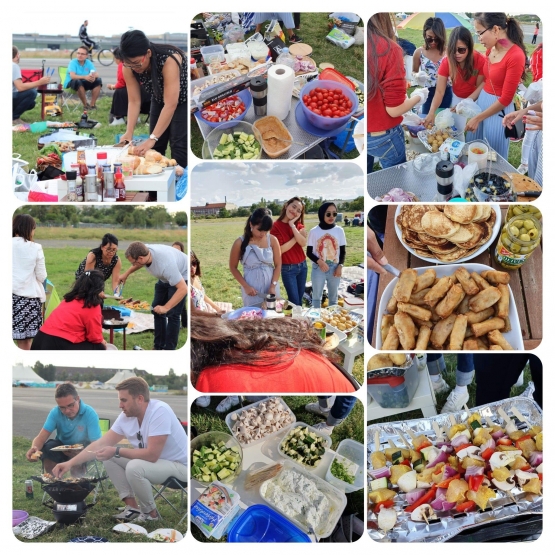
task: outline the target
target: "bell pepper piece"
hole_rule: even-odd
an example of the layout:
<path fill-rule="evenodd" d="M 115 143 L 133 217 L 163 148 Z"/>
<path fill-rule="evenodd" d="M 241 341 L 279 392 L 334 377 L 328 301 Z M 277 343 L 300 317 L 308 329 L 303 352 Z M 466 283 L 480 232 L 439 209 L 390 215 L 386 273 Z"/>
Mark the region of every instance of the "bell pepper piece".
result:
<path fill-rule="evenodd" d="M 455 508 L 456 512 L 462 513 L 463 512 L 468 512 L 474 510 L 476 507 L 476 503 L 473 501 L 467 501 L 465 502 L 459 503 Z"/>
<path fill-rule="evenodd" d="M 481 485 L 484 480 L 484 475 L 474 475 L 469 477 L 468 476 L 467 481 L 471 490 L 477 492 Z"/>
<path fill-rule="evenodd" d="M 389 499 L 378 503 L 374 505 L 373 512 L 377 514 L 381 509 L 382 508 L 391 508 L 394 504 L 394 503 L 393 499 Z"/>
<path fill-rule="evenodd" d="M 415 509 L 421 505 L 428 503 L 435 498 L 436 492 L 438 486 L 434 484 L 430 490 L 415 502 L 411 505 L 410 505 L 405 508 L 405 512 L 411 512 Z"/>
<path fill-rule="evenodd" d="M 460 473 L 458 473 L 453 476 L 445 480 L 438 484 L 438 488 L 448 488 L 449 485 L 452 481 L 460 478 Z"/>

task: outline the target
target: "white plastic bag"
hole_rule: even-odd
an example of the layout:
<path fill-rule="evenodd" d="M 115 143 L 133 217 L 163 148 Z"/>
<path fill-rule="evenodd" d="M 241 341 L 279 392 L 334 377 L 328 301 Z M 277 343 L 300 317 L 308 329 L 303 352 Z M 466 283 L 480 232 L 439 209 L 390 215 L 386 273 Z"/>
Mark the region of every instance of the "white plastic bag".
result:
<path fill-rule="evenodd" d="M 411 111 L 408 112 L 404 114 L 403 115 L 403 119 L 401 123 L 401 125 L 405 125 L 416 126 L 420 125 L 421 119 L 418 115 Z"/>
<path fill-rule="evenodd" d="M 526 90 L 523 97 L 526 100 L 531 104 L 534 104 L 541 101 L 543 98 L 543 81 L 541 78 L 539 81 L 531 83 Z"/>
<path fill-rule="evenodd" d="M 472 163 L 462 168 L 456 164 L 454 166 L 454 178 L 453 185 L 454 189 L 461 198 L 466 198 L 466 190 L 470 182 L 470 180 L 474 175 L 478 169 L 478 165 L 476 163 Z"/>
<path fill-rule="evenodd" d="M 12 169 L 12 186 L 14 192 L 21 192 L 25 193 L 30 191 L 32 186 L 38 182 L 38 176 L 35 170 L 31 170 L 31 172 L 27 173 L 23 170 L 21 165 L 17 164 L 13 164 Z"/>
<path fill-rule="evenodd" d="M 336 27 L 334 27 L 325 38 L 339 47 L 346 49 L 353 45 L 355 41 L 354 37 L 353 37 Z"/>
<path fill-rule="evenodd" d="M 412 108 L 416 108 L 421 106 L 425 103 L 428 98 L 429 94 L 429 92 L 428 88 L 418 88 L 420 89 L 416 89 L 411 93 L 410 98 L 414 98 L 415 96 L 419 96 L 420 98 L 416 105 Z"/>
<path fill-rule="evenodd" d="M 448 109 L 444 109 L 438 113 L 435 117 L 435 126 L 439 129 L 445 129 L 449 127 L 453 127 L 455 122 L 454 123 L 454 118 L 452 112 Z"/>
<path fill-rule="evenodd" d="M 456 109 L 456 113 L 466 118 L 466 119 L 470 119 L 480 114 L 482 110 L 478 104 L 470 98 L 467 98 L 462 100 L 457 104 Z"/>

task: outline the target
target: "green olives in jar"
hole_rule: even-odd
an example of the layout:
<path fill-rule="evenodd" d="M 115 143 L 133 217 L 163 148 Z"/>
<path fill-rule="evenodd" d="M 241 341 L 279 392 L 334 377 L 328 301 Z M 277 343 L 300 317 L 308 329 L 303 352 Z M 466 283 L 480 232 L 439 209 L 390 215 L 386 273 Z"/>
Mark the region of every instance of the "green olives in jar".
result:
<path fill-rule="evenodd" d="M 496 251 L 496 256 L 499 263 L 504 269 L 517 269 L 522 266 L 536 248 L 539 246 L 541 237 L 542 227 L 540 220 L 535 216 L 541 214 L 537 208 L 535 212 L 530 212 L 527 206 L 511 206 L 513 217 L 509 218 L 510 208 L 507 213 L 507 217 L 497 244 Z"/>

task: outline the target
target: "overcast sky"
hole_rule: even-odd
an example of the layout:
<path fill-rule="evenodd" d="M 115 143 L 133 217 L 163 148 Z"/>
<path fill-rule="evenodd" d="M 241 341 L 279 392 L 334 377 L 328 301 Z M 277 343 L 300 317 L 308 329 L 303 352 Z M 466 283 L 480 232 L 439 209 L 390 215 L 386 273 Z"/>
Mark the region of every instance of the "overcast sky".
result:
<path fill-rule="evenodd" d="M 263 197 L 268 200 L 286 200 L 294 196 L 305 196 L 316 198 L 353 199 L 363 191 L 364 179 L 362 170 L 354 163 L 339 163 L 335 161 L 327 163 L 318 163 L 286 162 L 276 162 L 244 163 L 208 162 L 195 166 L 191 178 L 190 189 L 192 193 L 191 206 L 201 206 L 207 203 L 224 202 L 224 198 L 238 206 L 249 206 Z"/>

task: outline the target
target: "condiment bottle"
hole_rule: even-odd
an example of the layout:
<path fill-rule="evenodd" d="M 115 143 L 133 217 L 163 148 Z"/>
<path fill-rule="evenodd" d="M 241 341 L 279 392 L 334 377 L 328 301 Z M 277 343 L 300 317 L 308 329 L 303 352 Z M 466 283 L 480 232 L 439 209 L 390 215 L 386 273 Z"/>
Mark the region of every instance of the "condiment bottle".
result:
<path fill-rule="evenodd" d="M 114 174 L 109 167 L 110 166 L 105 166 L 103 171 L 104 179 L 104 201 L 108 202 L 112 202 L 116 201 L 116 198 L 114 186 Z"/>
<path fill-rule="evenodd" d="M 125 185 L 122 172 L 121 163 L 116 171 L 114 178 L 115 182 L 114 188 L 115 190 L 115 197 L 116 201 L 126 201 L 126 194 Z M 116 166 L 116 164 L 113 165 Z"/>
<path fill-rule="evenodd" d="M 88 173 L 88 170 L 86 160 L 86 153 L 84 147 L 77 147 L 77 163 L 79 167 L 79 175 L 82 182 L 76 181 L 76 186 L 77 202 L 84 202 L 83 188 L 84 184 L 84 179 Z"/>
<path fill-rule="evenodd" d="M 97 152 L 97 169 L 96 167 L 97 174 L 97 187 L 98 201 L 102 202 L 103 198 L 104 181 L 103 174 L 103 167 L 107 162 L 107 152 Z"/>
<path fill-rule="evenodd" d="M 66 172 L 66 178 L 68 189 L 68 201 L 73 202 L 77 201 L 76 187 L 76 183 L 77 171 L 71 170 Z"/>
<path fill-rule="evenodd" d="M 434 199 L 434 202 L 444 202 L 450 200 L 453 196 L 454 167 L 449 158 L 449 153 L 445 151 L 441 153 L 441 160 L 436 164 L 437 193 Z"/>
<path fill-rule="evenodd" d="M 194 80 L 199 79 L 203 75 L 199 75 L 199 71 L 197 67 L 197 63 L 195 59 L 196 58 L 191 58 L 190 61 L 190 66 L 191 80 Z"/>

